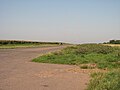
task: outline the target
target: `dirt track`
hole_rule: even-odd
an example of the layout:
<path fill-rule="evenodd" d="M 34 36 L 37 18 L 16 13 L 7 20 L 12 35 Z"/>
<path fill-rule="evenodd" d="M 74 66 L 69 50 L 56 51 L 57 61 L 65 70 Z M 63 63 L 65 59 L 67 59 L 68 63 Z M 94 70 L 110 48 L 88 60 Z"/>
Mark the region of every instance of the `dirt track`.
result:
<path fill-rule="evenodd" d="M 75 71 L 71 69 L 76 68 L 76 66 L 67 65 L 49 64 L 37 63 L 31 62 L 32 58 L 34 58 L 42 54 L 48 53 L 49 52 L 58 50 L 62 48 L 62 47 L 49 47 L 44 48 L 35 48 L 17 49 L 0 49 L 0 90 L 84 90 L 89 79 L 89 75 L 86 73 L 75 72 Z"/>

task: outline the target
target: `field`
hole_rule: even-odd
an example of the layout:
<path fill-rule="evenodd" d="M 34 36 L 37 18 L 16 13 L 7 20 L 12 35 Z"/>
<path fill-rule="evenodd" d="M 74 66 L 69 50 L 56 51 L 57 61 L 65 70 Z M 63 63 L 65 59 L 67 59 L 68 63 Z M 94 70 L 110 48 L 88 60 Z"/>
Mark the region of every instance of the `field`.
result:
<path fill-rule="evenodd" d="M 42 44 L 11 44 L 13 45 L 9 44 L 11 45 L 0 45 L 0 49 L 9 49 L 20 48 L 24 48 L 37 47 L 42 47 L 55 46 L 59 46 L 57 45 L 45 44 L 40 45 Z"/>
<path fill-rule="evenodd" d="M 89 85 L 87 90 L 120 90 L 120 69 L 116 69 L 118 70 L 114 70 L 104 73 L 99 73 L 101 72 L 97 73 L 93 73 L 91 76 L 92 78 Z"/>
<path fill-rule="evenodd" d="M 62 45 L 66 43 L 54 42 L 37 42 L 27 41 L 23 41 L 9 40 L 0 40 L 0 49 L 5 49 L 12 48 L 10 49 L 15 48 L 23 48 L 36 47 L 42 47 L 53 46 L 57 46 L 62 44 Z"/>
<path fill-rule="evenodd" d="M 32 60 L 35 62 L 43 63 L 47 63 L 62 64 L 76 65 L 83 69 L 102 69 L 108 71 L 105 73 L 103 72 L 94 74 L 92 80 L 91 79 L 90 83 L 88 87 L 88 90 L 120 90 L 120 71 L 120 48 L 119 46 L 113 47 L 108 45 L 96 44 L 82 44 L 80 45 L 79 45 L 68 47 L 64 49 L 63 50 L 58 52 L 50 53 L 46 55 L 41 56 Z"/>
<path fill-rule="evenodd" d="M 99 70 L 96 72 L 91 73 L 91 79 L 88 85 L 88 86 L 87 90 L 120 90 L 120 53 L 120 44 L 81 44 L 79 45 L 75 45 L 69 46 L 63 49 L 56 52 L 54 52 L 40 56 L 32 60 L 33 62 L 44 63 L 62 64 L 75 65 L 76 65 L 81 68 L 81 70 L 85 69 L 92 70 Z M 0 47 L 1 51 L 3 49 L 10 50 L 6 48 L 20 48 L 37 47 L 52 47 L 62 45 L 69 45 L 65 43 L 53 42 L 37 42 L 25 41 L 1 40 L 0 43 Z M 33 48 L 36 49 L 38 48 Z M 104 71 L 106 72 L 103 72 Z"/>
<path fill-rule="evenodd" d="M 50 63 L 59 64 L 63 64 L 78 65 L 82 68 L 97 68 L 104 69 L 108 68 L 106 69 L 119 68 L 120 66 L 120 47 L 116 47 L 106 46 L 98 44 L 81 44 L 83 45 L 79 45 L 66 48 L 61 51 L 44 55 L 40 57 L 33 59 L 34 62 Z"/>
<path fill-rule="evenodd" d="M 102 44 L 104 45 L 111 46 L 115 47 L 116 46 L 120 47 L 120 44 Z"/>

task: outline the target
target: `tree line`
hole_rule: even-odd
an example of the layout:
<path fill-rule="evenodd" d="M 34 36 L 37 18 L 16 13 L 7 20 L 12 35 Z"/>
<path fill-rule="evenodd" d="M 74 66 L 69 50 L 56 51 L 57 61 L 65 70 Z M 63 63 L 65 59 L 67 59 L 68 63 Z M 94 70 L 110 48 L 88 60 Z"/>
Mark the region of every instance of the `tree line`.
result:
<path fill-rule="evenodd" d="M 120 44 L 120 40 L 111 40 L 108 42 L 104 42 L 104 44 Z"/>
<path fill-rule="evenodd" d="M 20 40 L 22 41 L 16 40 L 0 40 L 0 45 L 15 44 L 60 44 L 61 45 L 66 43 L 56 42 L 43 42 L 31 41 L 24 41 Z"/>

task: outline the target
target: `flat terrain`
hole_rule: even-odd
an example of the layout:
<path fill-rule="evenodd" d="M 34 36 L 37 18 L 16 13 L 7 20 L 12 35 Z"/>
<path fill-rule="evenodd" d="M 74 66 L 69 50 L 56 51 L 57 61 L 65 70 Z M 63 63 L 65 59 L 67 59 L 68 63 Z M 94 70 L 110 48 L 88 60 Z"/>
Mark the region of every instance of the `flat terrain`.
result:
<path fill-rule="evenodd" d="M 80 72 L 82 71 L 78 72 L 77 73 L 76 68 L 80 69 L 76 66 L 68 65 L 48 64 L 42 63 L 37 63 L 31 62 L 32 59 L 38 56 L 46 53 L 51 52 L 62 49 L 64 47 L 60 47 L 50 47 L 38 48 L 34 48 L 10 49 L 0 49 L 0 90 L 85 90 L 88 80 L 89 82 L 89 77 L 88 73 Z"/>

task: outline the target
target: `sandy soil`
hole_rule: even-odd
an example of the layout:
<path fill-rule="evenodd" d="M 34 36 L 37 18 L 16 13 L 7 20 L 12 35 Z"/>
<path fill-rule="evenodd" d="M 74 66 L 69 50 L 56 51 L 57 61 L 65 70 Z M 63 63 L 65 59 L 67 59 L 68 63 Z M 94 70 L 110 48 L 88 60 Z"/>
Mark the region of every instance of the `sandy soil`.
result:
<path fill-rule="evenodd" d="M 89 80 L 89 74 L 87 73 L 81 72 L 77 66 L 67 65 L 49 64 L 39 63 L 31 62 L 32 59 L 38 56 L 46 53 L 51 52 L 62 49 L 63 47 L 46 47 L 42 48 L 35 48 L 9 49 L 0 49 L 0 90 L 85 90 L 86 87 Z"/>

